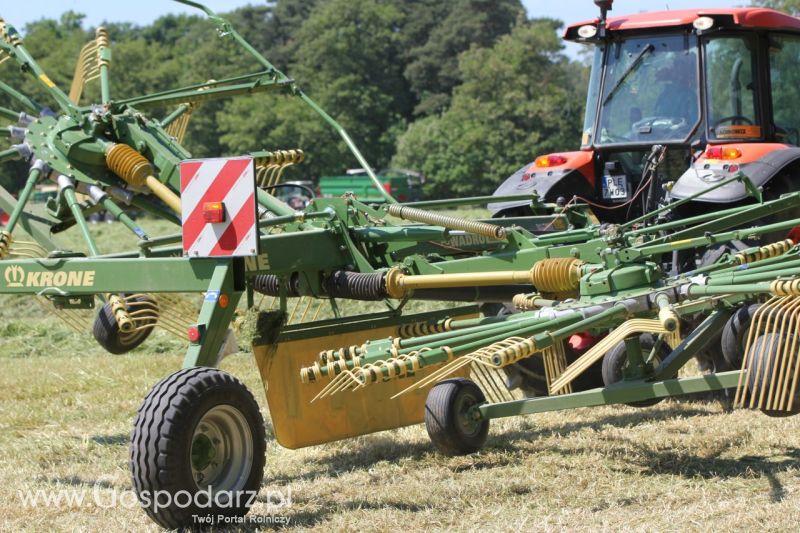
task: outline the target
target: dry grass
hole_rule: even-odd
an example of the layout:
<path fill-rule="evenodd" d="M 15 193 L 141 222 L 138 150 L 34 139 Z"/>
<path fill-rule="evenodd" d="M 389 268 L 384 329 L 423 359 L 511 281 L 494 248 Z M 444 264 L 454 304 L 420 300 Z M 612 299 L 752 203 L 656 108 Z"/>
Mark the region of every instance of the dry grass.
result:
<path fill-rule="evenodd" d="M 470 457 L 446 458 L 434 452 L 423 427 L 413 427 L 297 451 L 285 450 L 270 440 L 262 499 L 272 490 L 291 488 L 292 506 L 277 513 L 289 517 L 293 528 L 335 530 L 660 530 L 796 530 L 800 519 L 800 418 L 772 419 L 751 411 L 725 412 L 719 404 L 668 401 L 652 408 L 607 407 L 494 421 L 486 449 Z M 82 505 L 24 506 L 19 491 L 42 490 L 97 491 L 105 502 L 117 491 L 128 491 L 127 444 L 131 421 L 141 399 L 157 380 L 181 366 L 182 343 L 159 332 L 139 350 L 124 356 L 107 356 L 88 335 L 80 338 L 22 298 L 3 298 L 0 313 L 0 484 L 0 526 L 4 530 L 140 530 L 154 527 L 136 506 L 100 507 L 89 501 Z M 223 367 L 245 381 L 261 404 L 270 431 L 264 395 L 252 357 L 244 353 L 224 360 Z M 263 500 L 252 510 L 252 517 L 271 514 Z"/>

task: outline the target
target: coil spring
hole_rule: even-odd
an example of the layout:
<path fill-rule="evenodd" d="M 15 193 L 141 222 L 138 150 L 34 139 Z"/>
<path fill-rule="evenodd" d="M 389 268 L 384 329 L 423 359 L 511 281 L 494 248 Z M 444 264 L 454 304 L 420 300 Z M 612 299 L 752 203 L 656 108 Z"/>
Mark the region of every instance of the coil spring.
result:
<path fill-rule="evenodd" d="M 452 330 L 452 319 L 445 319 L 445 320 L 434 322 L 423 322 L 411 324 L 404 324 L 398 327 L 398 336 L 401 338 L 408 338 L 434 334 L 450 331 Z"/>
<path fill-rule="evenodd" d="M 334 297 L 358 300 L 375 301 L 381 300 L 387 297 L 384 280 L 385 274 L 381 272 L 373 273 L 362 273 L 343 271 L 335 271 L 323 281 L 323 285 L 328 295 Z"/>
<path fill-rule="evenodd" d="M 503 367 L 514 363 L 530 356 L 538 351 L 532 338 L 512 337 L 503 341 L 493 344 L 486 349 L 493 363 L 497 367 Z"/>
<path fill-rule="evenodd" d="M 297 149 L 293 149 L 289 150 L 277 150 L 272 152 L 267 156 L 257 158 L 255 162 L 257 167 L 270 165 L 291 164 L 299 164 L 304 160 L 305 156 L 303 150 Z"/>
<path fill-rule="evenodd" d="M 319 381 L 324 377 L 330 379 L 348 370 L 347 361 L 343 359 L 327 360 L 324 364 L 317 362 L 307 367 L 301 368 L 300 373 L 300 378 L 302 383 L 311 383 Z M 360 358 L 356 357 L 352 359 L 352 367 L 358 367 L 360 363 Z M 326 374 L 323 374 L 322 370 L 323 366 L 326 370 Z"/>
<path fill-rule="evenodd" d="M 362 345 L 360 346 L 352 345 L 351 346 L 327 350 L 320 352 L 319 359 L 322 364 L 326 364 L 331 361 L 340 360 L 354 360 L 367 350 L 367 345 Z"/>
<path fill-rule="evenodd" d="M 388 213 L 393 216 L 406 220 L 435 225 L 451 229 L 460 230 L 470 233 L 500 240 L 504 239 L 507 233 L 506 229 L 500 226 L 451 216 L 434 213 L 416 208 L 408 207 L 396 204 L 393 204 L 388 206 Z"/>
<path fill-rule="evenodd" d="M 153 174 L 152 166 L 144 156 L 129 146 L 124 144 L 113 144 L 106 154 L 106 160 L 108 168 L 118 176 L 131 185 L 138 187 L 144 186 L 146 178 Z"/>
<path fill-rule="evenodd" d="M 277 275 L 269 274 L 255 276 L 253 282 L 253 289 L 261 294 L 276 297 L 280 296 L 280 286 L 281 280 Z M 299 296 L 299 279 L 295 276 L 291 276 L 287 292 L 287 296 L 294 297 Z"/>
<path fill-rule="evenodd" d="M 541 292 L 554 293 L 567 293 L 576 291 L 580 287 L 581 268 L 583 262 L 574 258 L 549 258 L 538 261 L 531 270 L 531 277 L 533 285 Z"/>
<path fill-rule="evenodd" d="M 109 47 L 110 41 L 108 30 L 104 26 L 99 26 L 96 30 L 96 35 L 95 39 L 98 47 L 105 48 Z"/>
<path fill-rule="evenodd" d="M 773 294 L 777 296 L 800 296 L 800 279 L 796 279 L 792 280 L 776 280 L 771 283 L 770 289 Z"/>
<path fill-rule="evenodd" d="M 512 303 L 516 309 L 522 311 L 533 310 L 539 308 L 536 304 L 536 299 L 540 297 L 538 294 L 531 294 L 519 293 L 521 294 L 514 295 L 512 299 Z"/>
<path fill-rule="evenodd" d="M 751 263 L 752 262 L 768 258 L 776 257 L 785 253 L 795 245 L 791 239 L 786 239 L 784 240 L 769 244 L 761 247 L 753 251 L 744 251 L 735 255 L 735 257 L 739 264 Z"/>
<path fill-rule="evenodd" d="M 429 349 L 422 349 L 422 350 L 400 355 L 383 361 L 378 361 L 353 370 L 355 374 L 360 375 L 360 381 L 364 384 L 402 377 L 407 375 L 412 372 L 420 371 L 421 365 L 418 354 Z M 384 377 L 383 370 L 387 370 L 387 376 Z M 411 370 L 408 369 L 408 363 L 411 363 Z"/>
<path fill-rule="evenodd" d="M 0 261 L 8 256 L 11 246 L 13 242 L 13 236 L 7 230 L 2 230 L 0 233 Z"/>

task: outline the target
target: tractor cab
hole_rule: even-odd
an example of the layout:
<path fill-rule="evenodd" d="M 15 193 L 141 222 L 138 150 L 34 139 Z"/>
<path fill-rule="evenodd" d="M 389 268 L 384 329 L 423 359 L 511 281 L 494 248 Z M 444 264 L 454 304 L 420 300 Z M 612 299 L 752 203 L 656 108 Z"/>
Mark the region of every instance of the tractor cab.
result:
<path fill-rule="evenodd" d="M 652 209 L 671 198 L 685 198 L 742 171 L 758 186 L 776 189 L 768 184 L 779 174 L 781 192 L 786 192 L 787 175 L 800 158 L 800 69 L 800 19 L 773 10 L 758 8 L 697 9 L 646 13 L 620 17 L 605 17 L 613 2 L 598 0 L 602 17 L 567 27 L 564 39 L 593 46 L 594 52 L 579 151 L 542 155 L 499 187 L 498 196 L 534 190 L 547 200 L 579 198 L 596 204 L 596 214 L 602 221 L 619 222 Z M 744 201 L 748 194 L 743 184 L 732 183 L 699 198 L 692 209 L 702 209 L 703 202 L 728 203 Z M 509 203 L 495 203 L 490 208 L 498 215 L 520 207 Z"/>

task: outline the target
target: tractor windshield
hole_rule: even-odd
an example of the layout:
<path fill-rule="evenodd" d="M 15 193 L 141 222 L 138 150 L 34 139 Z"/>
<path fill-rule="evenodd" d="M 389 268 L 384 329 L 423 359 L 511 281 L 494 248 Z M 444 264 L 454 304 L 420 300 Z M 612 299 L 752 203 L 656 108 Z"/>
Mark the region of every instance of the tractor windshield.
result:
<path fill-rule="evenodd" d="M 598 107 L 587 106 L 587 118 L 582 144 L 608 145 L 613 144 L 645 144 L 683 142 L 695 128 L 701 115 L 698 93 L 697 47 L 682 35 L 659 36 L 652 35 L 622 40 L 598 49 L 596 53 L 605 57 L 605 69 L 599 68 L 600 60 L 596 56 L 588 95 Z M 599 77 L 604 72 L 601 95 L 599 87 Z M 597 123 L 597 135 L 593 135 L 592 128 Z"/>

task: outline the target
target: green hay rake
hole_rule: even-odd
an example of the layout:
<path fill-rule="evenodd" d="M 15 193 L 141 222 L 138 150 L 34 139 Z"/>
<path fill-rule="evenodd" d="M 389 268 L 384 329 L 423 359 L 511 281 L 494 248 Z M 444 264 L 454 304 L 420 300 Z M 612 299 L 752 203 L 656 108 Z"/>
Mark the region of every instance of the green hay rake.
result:
<path fill-rule="evenodd" d="M 24 110 L 0 109 L 0 114 L 17 124 L 0 131 L 13 145 L 0 153 L 0 160 L 23 159 L 31 168 L 18 199 L 0 188 L 0 206 L 11 215 L 0 236 L 0 293 L 30 295 L 79 331 L 99 300 L 92 328 L 96 340 L 111 353 L 124 353 L 140 345 L 157 326 L 188 340 L 183 369 L 164 378 L 147 395 L 136 417 L 131 442 L 132 480 L 148 514 L 163 527 L 187 526 L 201 509 L 195 504 L 181 507 L 171 495 L 211 490 L 216 514 L 246 514 L 263 478 L 265 447 L 264 423 L 251 393 L 236 378 L 215 368 L 226 353 L 237 350 L 231 327 L 239 307 L 253 309 L 253 351 L 265 385 L 275 437 L 283 446 L 298 448 L 424 421 L 436 447 L 447 454 L 471 453 L 483 447 L 491 418 L 618 403 L 642 406 L 679 394 L 736 389 L 736 404 L 779 416 L 800 412 L 797 385 L 800 366 L 797 326 L 800 292 L 800 249 L 789 239 L 758 245 L 762 236 L 786 235 L 800 220 L 762 221 L 800 207 L 800 192 L 767 201 L 742 173 L 622 225 L 600 225 L 584 204 L 544 204 L 536 194 L 469 198 L 398 204 L 383 188 L 347 133 L 291 80 L 256 51 L 223 19 L 197 3 L 179 0 L 204 10 L 224 38 L 233 40 L 262 67 L 259 72 L 122 100 L 110 97 L 110 38 L 102 28 L 81 53 L 71 94 L 62 93 L 30 55 L 15 28 L 0 21 L 0 52 L 38 80 L 57 106 L 54 112 L 2 82 L 0 90 Z M 353 197 L 313 200 L 304 211 L 295 211 L 268 193 L 288 166 L 301 164 L 305 154 L 299 149 L 259 151 L 228 159 L 195 160 L 180 143 L 199 102 L 270 91 L 300 98 L 337 131 L 387 200 L 383 205 L 365 205 Z M 742 182 L 756 202 L 679 220 L 674 210 L 712 190 Z M 94 242 L 85 218 L 100 209 L 110 212 L 131 234 L 131 250 L 104 254 Z M 469 221 L 433 210 L 502 200 L 528 201 L 534 216 Z M 669 258 L 733 241 L 754 242 L 753 247 L 688 272 L 669 272 Z M 253 221 L 252 245 L 240 234 L 227 243 L 226 231 L 237 219 L 227 195 L 243 175 Z M 545 395 L 525 399 L 506 388 L 506 369 L 521 368 L 545 382 Z M 204 165 L 241 165 L 237 176 L 213 179 L 198 195 L 191 192 L 192 170 Z M 152 237 L 127 213 L 133 208 L 175 223 L 182 232 Z M 694 377 L 676 377 L 689 360 L 709 351 L 720 352 L 710 373 Z M 52 236 L 76 226 L 86 242 L 84 251 L 62 249 Z M 30 203 L 36 185 L 55 181 L 59 193 L 43 207 Z M 99 79 L 102 102 L 89 106 L 79 105 L 84 84 Z M 513 303 L 516 313 L 482 315 L 478 303 Z M 219 253 L 194 253 L 191 246 L 206 230 Z M 374 302 L 380 312 L 347 311 L 349 301 Z M 409 312 L 418 300 L 440 302 L 435 311 Z M 190 221 L 199 207 L 204 220 L 190 240 Z M 164 107 L 173 109 L 161 121 L 147 114 Z M 171 505 L 159 506 L 162 494 L 169 494 Z"/>

